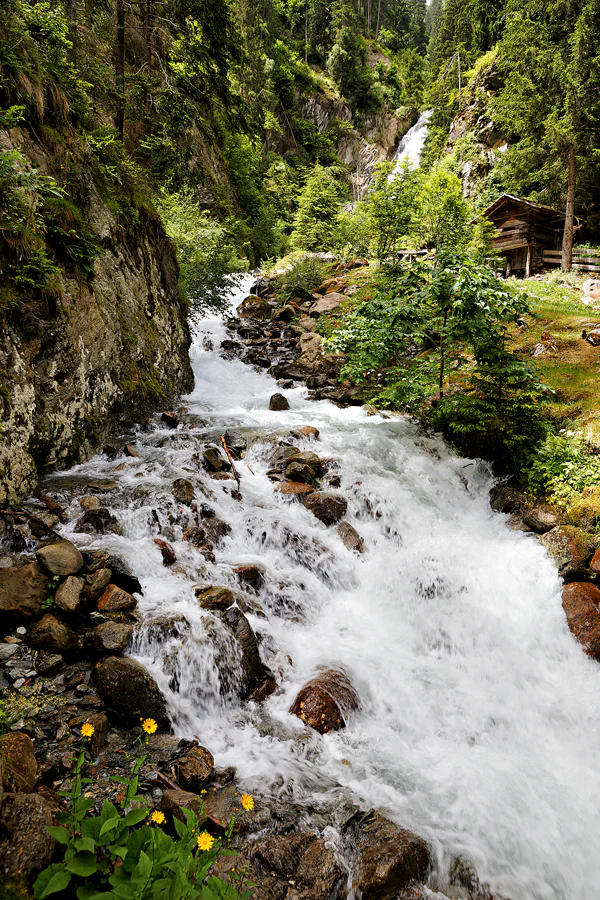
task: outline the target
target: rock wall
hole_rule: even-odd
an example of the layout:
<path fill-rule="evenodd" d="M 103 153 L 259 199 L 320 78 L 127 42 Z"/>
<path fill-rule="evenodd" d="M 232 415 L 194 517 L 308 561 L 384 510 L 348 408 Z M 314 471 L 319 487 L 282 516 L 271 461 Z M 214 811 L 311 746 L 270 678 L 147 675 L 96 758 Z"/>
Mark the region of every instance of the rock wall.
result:
<path fill-rule="evenodd" d="M 108 435 L 128 423 L 141 420 L 176 395 L 193 387 L 193 377 L 188 355 L 190 336 L 177 282 L 178 268 L 173 246 L 165 234 L 160 221 L 149 207 L 141 205 L 138 211 L 139 220 L 134 232 L 126 232 L 97 192 L 90 177 L 87 217 L 103 251 L 95 263 L 95 277 L 87 284 L 63 274 L 59 279 L 59 294 L 54 314 L 33 331 L 20 328 L 18 320 L 3 325 L 0 334 L 0 503 L 12 502 L 31 492 L 41 470 L 86 459 Z M 15 145 L 26 152 L 41 172 L 48 171 L 43 147 L 30 147 L 15 130 L 0 134 L 0 143 L 5 149 Z"/>

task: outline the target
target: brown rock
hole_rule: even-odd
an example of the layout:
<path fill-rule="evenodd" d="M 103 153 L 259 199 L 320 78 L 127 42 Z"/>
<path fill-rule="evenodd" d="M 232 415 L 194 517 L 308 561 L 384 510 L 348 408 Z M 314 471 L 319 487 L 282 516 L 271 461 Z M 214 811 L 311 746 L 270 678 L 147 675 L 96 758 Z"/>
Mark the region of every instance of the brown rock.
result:
<path fill-rule="evenodd" d="M 588 566 L 595 549 L 595 543 L 593 537 L 581 529 L 574 526 L 557 526 L 539 538 L 541 544 L 545 547 L 557 566 L 559 575 L 567 581 L 577 580 L 588 573 Z"/>
<path fill-rule="evenodd" d="M 107 657 L 100 660 L 95 667 L 94 676 L 98 692 L 109 709 L 113 711 L 120 721 L 129 726 L 139 725 L 140 720 L 147 717 L 155 719 L 160 728 L 170 729 L 165 699 L 156 682 L 147 670 L 138 662 L 130 658 L 116 657 Z"/>
<path fill-rule="evenodd" d="M 203 458 L 205 466 L 209 471 L 218 472 L 225 470 L 229 470 L 232 466 L 226 456 L 217 447 L 208 447 L 203 454 Z"/>
<path fill-rule="evenodd" d="M 237 314 L 241 319 L 248 318 L 258 319 L 263 321 L 270 320 L 272 316 L 272 309 L 268 302 L 262 298 L 255 295 L 248 295 L 237 308 Z"/>
<path fill-rule="evenodd" d="M 177 501 L 183 505 L 190 506 L 194 499 L 195 493 L 193 483 L 187 479 L 180 478 L 175 480 L 172 485 L 172 494 Z"/>
<path fill-rule="evenodd" d="M 58 619 L 55 615 L 47 612 L 30 630 L 26 640 L 32 648 L 60 653 L 76 651 L 80 649 L 81 644 L 79 636 Z"/>
<path fill-rule="evenodd" d="M 246 852 L 255 865 L 250 878 L 258 884 L 259 896 L 274 900 L 329 900 L 345 897 L 348 876 L 337 860 L 334 851 L 325 845 L 325 841 L 311 832 L 296 831 L 289 834 L 275 835 L 260 839 L 248 845 Z"/>
<path fill-rule="evenodd" d="M 591 571 L 597 574 L 600 574 L 600 548 L 594 554 L 590 563 L 590 567 Z"/>
<path fill-rule="evenodd" d="M 364 541 L 350 523 L 343 521 L 337 526 L 337 531 L 344 544 L 349 550 L 356 551 L 360 553 L 364 552 Z"/>
<path fill-rule="evenodd" d="M 240 653 L 240 659 L 236 667 L 236 688 L 239 695 L 245 699 L 254 688 L 262 682 L 265 677 L 271 674 L 262 663 L 255 634 L 246 616 L 236 607 L 231 607 L 222 616 L 223 621 L 231 631 L 237 643 Z"/>
<path fill-rule="evenodd" d="M 543 534 L 560 525 L 564 521 L 558 513 L 548 504 L 535 504 L 527 509 L 523 515 L 523 522 L 536 533 Z"/>
<path fill-rule="evenodd" d="M 111 582 L 112 573 L 110 568 L 101 568 L 86 577 L 85 596 L 91 600 L 95 600 L 101 595 Z"/>
<path fill-rule="evenodd" d="M 63 657 L 59 654 L 54 654 L 43 651 L 39 651 L 35 654 L 34 667 L 38 673 L 44 675 L 51 674 L 57 671 L 63 664 Z"/>
<path fill-rule="evenodd" d="M 211 543 L 216 544 L 224 537 L 228 535 L 232 530 L 230 525 L 217 517 L 213 516 L 208 518 L 203 518 L 203 526 L 206 532 L 208 538 Z"/>
<path fill-rule="evenodd" d="M 262 681 L 249 691 L 247 696 L 247 700 L 260 703 L 263 702 L 276 691 L 278 686 L 275 678 L 271 675 L 267 675 Z"/>
<path fill-rule="evenodd" d="M 290 408 L 289 402 L 285 396 L 280 393 L 276 393 L 271 396 L 269 404 L 269 409 L 272 411 L 282 411 L 289 410 Z"/>
<path fill-rule="evenodd" d="M 309 511 L 317 518 L 326 525 L 333 525 L 340 521 L 346 513 L 347 509 L 347 501 L 342 496 L 325 492 L 316 492 L 304 499 L 304 504 Z"/>
<path fill-rule="evenodd" d="M 80 603 L 84 582 L 83 578 L 75 576 L 68 576 L 59 586 L 55 593 L 55 602 L 57 607 L 62 610 L 68 612 L 74 612 L 78 607 Z"/>
<path fill-rule="evenodd" d="M 427 844 L 423 839 L 407 830 L 398 827 L 377 812 L 371 811 L 352 821 L 350 827 L 357 844 L 353 866 L 353 887 L 359 900 L 395 900 L 399 892 L 412 882 L 422 882 L 426 879 L 430 865 L 430 852 Z"/>
<path fill-rule="evenodd" d="M 583 646 L 587 654 L 596 659 L 600 660 L 600 590 L 594 585 L 583 582 L 572 582 L 564 587 L 562 595 L 562 603 L 571 632 Z"/>
<path fill-rule="evenodd" d="M 168 567 L 176 562 L 176 555 L 172 546 L 166 541 L 156 537 L 154 540 L 155 545 L 159 548 L 163 559 L 163 564 Z"/>
<path fill-rule="evenodd" d="M 133 626 L 110 621 L 96 626 L 92 631 L 87 634 L 86 641 L 87 648 L 94 654 L 113 654 L 120 653 L 125 649 L 131 638 L 133 631 Z"/>
<path fill-rule="evenodd" d="M 42 612 L 42 603 L 47 596 L 49 585 L 49 578 L 41 569 L 38 564 L 34 562 L 24 566 L 0 568 L 0 613 L 11 613 L 18 618 L 23 619 L 37 618 Z"/>
<path fill-rule="evenodd" d="M 218 823 L 223 831 L 227 828 L 232 817 L 236 816 L 234 828 L 234 833 L 242 833 L 250 831 L 255 813 L 242 811 L 240 800 L 240 792 L 236 785 L 229 783 L 222 787 L 217 787 L 216 791 L 210 789 L 204 797 L 204 811 L 206 815 L 210 816 L 214 825 Z"/>
<path fill-rule="evenodd" d="M 205 529 L 198 527 L 189 527 L 183 534 L 183 540 L 192 544 L 197 547 L 201 548 L 206 546 L 208 539 Z"/>
<path fill-rule="evenodd" d="M 265 576 L 265 571 L 263 566 L 252 564 L 245 564 L 232 567 L 232 571 L 236 574 L 238 580 L 256 590 L 260 590 L 264 584 Z"/>
<path fill-rule="evenodd" d="M 357 710 L 360 705 L 358 696 L 350 681 L 344 673 L 338 670 L 327 669 L 320 672 L 302 688 L 289 711 L 296 715 L 307 725 L 322 734 L 345 727 L 347 718 L 351 712 Z"/>
<path fill-rule="evenodd" d="M 122 535 L 122 529 L 118 520 L 107 508 L 102 507 L 87 510 L 77 521 L 75 531 L 79 533 L 94 534 L 113 534 Z"/>
<path fill-rule="evenodd" d="M 56 840 L 47 832 L 47 826 L 54 825 L 52 808 L 48 801 L 38 794 L 16 792 L 5 796 L 0 815 L 0 872 L 6 876 L 23 876 L 30 879 L 51 863 Z"/>
<path fill-rule="evenodd" d="M 82 555 L 78 549 L 69 541 L 65 540 L 40 548 L 35 555 L 44 568 L 54 575 L 65 576 L 76 574 L 82 569 L 84 564 Z"/>
<path fill-rule="evenodd" d="M 310 311 L 311 317 L 319 316 L 333 311 L 337 309 L 345 298 L 341 293 L 335 292 L 331 292 L 315 302 Z"/>
<path fill-rule="evenodd" d="M 211 777 L 214 767 L 214 759 L 210 751 L 201 746 L 191 747 L 184 761 L 180 760 L 178 765 L 179 775 L 178 780 L 184 790 L 196 793 L 200 793 L 201 789 L 207 784 Z"/>
<path fill-rule="evenodd" d="M 201 798 L 194 793 L 181 790 L 168 789 L 163 792 L 161 806 L 162 810 L 185 822 L 184 809 L 190 810 L 196 813 L 200 818 L 201 823 L 207 820 L 201 814 L 203 807 L 203 802 Z"/>
<path fill-rule="evenodd" d="M 319 439 L 319 431 L 316 427 L 312 426 L 304 426 L 296 430 L 297 434 L 310 440 L 315 440 L 315 441 Z"/>
<path fill-rule="evenodd" d="M 107 716 L 103 713 L 96 713 L 91 715 L 86 719 L 86 723 L 92 725 L 94 729 L 94 733 L 89 742 L 89 751 L 92 758 L 96 759 L 106 744 L 106 740 L 110 730 L 110 724 Z"/>
<path fill-rule="evenodd" d="M 179 416 L 174 412 L 168 411 L 164 411 L 161 415 L 161 419 L 163 423 L 172 428 L 176 428 L 179 423 Z"/>
<path fill-rule="evenodd" d="M 272 317 L 274 321 L 278 321 L 289 322 L 296 316 L 297 312 L 296 308 L 290 304 L 286 304 L 275 312 Z"/>
<path fill-rule="evenodd" d="M 32 793 L 37 782 L 38 768 L 32 741 L 26 734 L 19 732 L 0 734 L 0 759 L 2 763 L 2 782 L 7 792 Z"/>
<path fill-rule="evenodd" d="M 132 595 L 113 584 L 110 584 L 97 601 L 97 610 L 105 612 L 115 612 L 128 611 L 133 609 L 137 606 L 137 601 Z"/>
<path fill-rule="evenodd" d="M 306 495 L 311 493 L 315 490 L 311 485 L 294 481 L 286 482 L 275 485 L 274 489 L 275 491 L 284 495 Z"/>
<path fill-rule="evenodd" d="M 81 507 L 84 511 L 91 510 L 96 510 L 100 508 L 101 504 L 100 500 L 97 496 L 93 495 L 86 495 L 79 498 L 79 503 Z"/>
<path fill-rule="evenodd" d="M 512 513 L 520 509 L 523 502 L 523 498 L 519 491 L 510 485 L 502 484 L 498 484 L 493 487 L 490 492 L 490 505 L 495 511 L 507 513 Z"/>
<path fill-rule="evenodd" d="M 212 586 L 208 587 L 199 587 L 195 589 L 195 596 L 200 600 L 200 604 L 202 608 L 210 610 L 218 610 L 225 611 L 234 604 L 240 595 L 226 587 L 222 586 Z"/>
<path fill-rule="evenodd" d="M 299 462 L 292 462 L 285 468 L 285 477 L 291 481 L 309 484 L 313 482 L 315 478 L 315 472 L 308 464 Z"/>

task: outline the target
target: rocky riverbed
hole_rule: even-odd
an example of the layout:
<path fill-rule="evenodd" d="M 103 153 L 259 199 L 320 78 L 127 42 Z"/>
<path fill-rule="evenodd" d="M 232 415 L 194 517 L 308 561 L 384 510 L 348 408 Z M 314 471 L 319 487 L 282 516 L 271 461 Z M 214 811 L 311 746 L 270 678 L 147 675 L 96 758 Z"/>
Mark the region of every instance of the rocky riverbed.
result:
<path fill-rule="evenodd" d="M 139 788 L 149 807 L 165 811 L 168 826 L 182 807 L 202 810 L 203 827 L 221 836 L 245 789 L 255 795 L 255 809 L 240 816 L 231 842 L 262 900 L 403 900 L 431 897 L 471 900 L 589 896 L 590 874 L 578 894 L 573 870 L 565 891 L 555 874 L 543 875 L 549 837 L 518 825 L 528 814 L 504 801 L 517 784 L 529 796 L 535 823 L 540 821 L 535 798 L 558 792 L 551 780 L 539 784 L 519 769 L 524 754 L 565 747 L 566 733 L 588 728 L 591 713 L 548 673 L 549 658 L 583 684 L 596 671 L 568 634 L 564 619 L 589 656 L 600 657 L 600 559 L 592 534 L 563 522 L 556 511 L 526 502 L 507 487 L 495 486 L 491 504 L 511 517 L 514 532 L 488 506 L 489 473 L 446 455 L 440 443 L 404 421 L 362 408 L 354 387 L 337 383 L 338 360 L 324 357 L 315 327 L 318 316 L 340 304 L 349 286 L 343 271 L 314 296 L 281 305 L 262 279 L 227 324 L 206 330 L 195 370 L 204 380 L 184 407 L 165 413 L 144 430 L 112 443 L 91 463 L 48 477 L 30 501 L 1 511 L 0 674 L 6 720 L 0 743 L 3 795 L 0 811 L 0 866 L 8 891 L 26 886 L 60 851 L 45 829 L 65 804 L 60 792 L 70 787 L 83 724 L 93 724 L 87 791 L 97 804 L 120 798 L 121 784 L 139 750 L 140 718 L 152 717 L 160 727 L 149 739 Z M 487 791 L 483 771 L 510 771 L 506 785 Z M 595 750 L 581 742 L 575 758 L 589 776 Z M 513 851 L 493 853 L 506 845 L 527 854 L 527 867 L 514 867 Z M 566 584 L 560 609 L 560 583 L 544 549 L 551 553 Z M 537 723 L 538 736 L 519 729 L 526 714 Z M 554 707 L 547 719 L 543 708 L 550 678 Z M 593 814 L 580 795 L 578 814 L 589 824 Z M 537 769 L 550 779 L 551 766 L 540 754 Z M 463 811 L 456 795 L 460 778 L 468 801 Z M 502 696 L 518 712 L 500 715 Z M 252 371 L 269 369 L 277 384 Z M 478 614 L 484 629 L 468 631 Z M 502 621 L 494 614 L 509 597 Z M 549 624 L 538 624 L 545 603 Z M 469 643 L 487 648 L 470 655 Z M 552 850 L 563 868 L 563 849 Z"/>

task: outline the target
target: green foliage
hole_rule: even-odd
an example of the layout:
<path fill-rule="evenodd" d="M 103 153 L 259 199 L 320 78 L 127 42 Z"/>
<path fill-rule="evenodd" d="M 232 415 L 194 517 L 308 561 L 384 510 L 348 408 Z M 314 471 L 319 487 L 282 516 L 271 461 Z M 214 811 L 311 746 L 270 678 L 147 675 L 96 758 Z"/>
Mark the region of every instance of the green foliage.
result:
<path fill-rule="evenodd" d="M 383 266 L 365 290 L 368 294 L 325 341 L 327 351 L 342 353 L 347 357 L 340 376 L 364 384 L 375 404 L 416 412 L 438 429 L 463 452 L 483 456 L 494 461 L 501 470 L 522 471 L 537 443 L 543 438 L 547 430 L 539 415 L 539 405 L 547 393 L 528 366 L 506 348 L 507 327 L 529 307 L 523 294 L 510 290 L 485 266 L 463 253 L 441 252 L 434 267 L 422 262 Z"/>
<path fill-rule="evenodd" d="M 277 278 L 274 282 L 274 289 L 285 301 L 297 297 L 312 297 L 313 292 L 321 285 L 325 278 L 327 270 L 326 265 L 321 259 L 312 255 L 305 255 L 295 260 L 285 273 Z"/>
<path fill-rule="evenodd" d="M 418 216 L 416 207 L 418 196 L 421 190 L 421 174 L 411 168 L 410 162 L 406 162 L 397 173 L 393 173 L 393 164 L 384 164 L 378 168 L 373 189 L 368 199 L 368 205 L 375 242 L 375 251 L 378 258 L 382 259 L 395 252 L 403 241 L 412 233 L 414 224 Z"/>
<path fill-rule="evenodd" d="M 224 226 L 216 223 L 201 210 L 192 194 L 188 190 L 173 194 L 161 193 L 159 200 L 159 209 L 167 232 L 175 244 L 180 266 L 180 283 L 189 302 L 192 319 L 196 319 L 209 312 L 223 311 L 227 308 L 228 295 L 237 282 L 237 273 L 243 272 L 248 262 L 238 257 L 234 241 Z"/>
<path fill-rule="evenodd" d="M 528 487 L 537 492 L 549 492 L 555 501 L 563 504 L 576 498 L 587 488 L 600 485 L 600 457 L 587 443 L 581 435 L 572 436 L 551 434 L 539 448 L 527 474 L 526 482 Z"/>
<path fill-rule="evenodd" d="M 41 605 L 43 610 L 52 610 L 56 609 L 55 596 L 56 590 L 60 582 L 60 576 L 53 576 L 50 580 L 48 586 L 46 596 L 42 601 Z"/>
<path fill-rule="evenodd" d="M 331 171 L 318 164 L 309 175 L 299 197 L 298 207 L 294 220 L 294 230 L 291 237 L 292 245 L 295 249 L 321 251 L 329 250 L 333 245 L 339 205 L 339 190 L 338 185 Z"/>
<path fill-rule="evenodd" d="M 67 900 L 97 900 L 101 897 L 122 900 L 193 900 L 248 900 L 253 894 L 242 884 L 229 883 L 207 873 L 219 856 L 230 854 L 217 839 L 208 850 L 198 850 L 199 825 L 197 813 L 184 809 L 185 824 L 173 817 L 174 837 L 162 830 L 159 823 L 151 824 L 150 811 L 138 793 L 139 774 L 146 757 L 139 757 L 133 765 L 131 780 L 124 782 L 123 798 L 119 809 L 106 800 L 99 815 L 90 814 L 96 802 L 84 796 L 84 786 L 92 780 L 81 775 L 85 762 L 85 753 L 81 752 L 76 763 L 71 789 L 60 794 L 69 800 L 70 811 L 56 814 L 60 825 L 48 827 L 48 831 L 64 849 L 64 859 L 49 866 L 40 873 L 34 885 L 35 900 L 58 896 Z M 233 830 L 233 819 L 226 834 L 227 839 Z"/>

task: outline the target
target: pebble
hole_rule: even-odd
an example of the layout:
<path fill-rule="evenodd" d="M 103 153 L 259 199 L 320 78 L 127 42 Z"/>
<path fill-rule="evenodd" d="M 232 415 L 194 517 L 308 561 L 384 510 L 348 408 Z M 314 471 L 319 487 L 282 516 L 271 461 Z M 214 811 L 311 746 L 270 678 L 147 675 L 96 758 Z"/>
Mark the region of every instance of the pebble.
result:
<path fill-rule="evenodd" d="M 27 629 L 23 626 L 19 626 L 16 630 L 17 634 L 21 635 L 25 635 L 27 633 Z"/>

